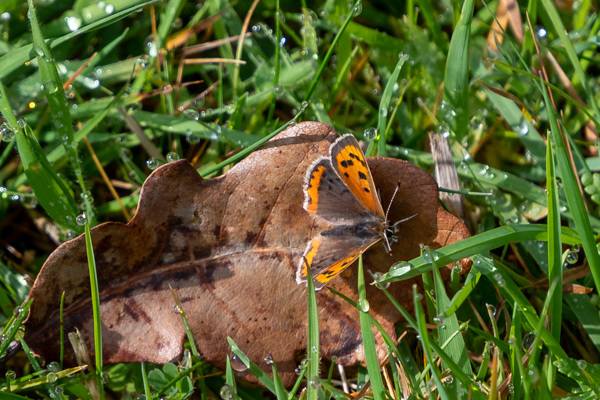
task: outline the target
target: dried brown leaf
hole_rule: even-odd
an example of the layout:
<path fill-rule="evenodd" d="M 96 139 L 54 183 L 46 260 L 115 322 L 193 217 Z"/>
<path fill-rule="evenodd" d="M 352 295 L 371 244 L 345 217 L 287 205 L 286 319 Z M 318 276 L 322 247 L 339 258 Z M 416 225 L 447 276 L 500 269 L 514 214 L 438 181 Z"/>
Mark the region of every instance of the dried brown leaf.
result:
<path fill-rule="evenodd" d="M 294 370 L 306 347 L 306 287 L 295 283 L 296 269 L 308 241 L 324 228 L 319 221 L 304 211 L 302 185 L 306 170 L 317 157 L 328 154 L 330 144 L 338 135 L 330 126 L 307 121 L 286 130 L 220 177 L 205 180 L 185 161 L 169 163 L 153 172 L 143 186 L 137 213 L 129 224 L 105 223 L 92 230 L 100 290 L 104 362 L 109 363 L 146 361 L 156 363 L 174 361 L 180 356 L 185 336 L 184 328 L 171 293 L 172 288 L 186 313 L 197 348 L 207 361 L 222 368 L 229 350 L 226 337 L 232 337 L 249 358 L 267 371 L 271 370 L 263 358 L 271 353 L 286 386 L 296 379 Z M 404 161 L 371 157 L 368 161 L 385 208 L 398 182 L 401 188 L 390 211 L 391 222 L 417 214 L 401 225 L 400 242 L 393 245 L 393 256 L 388 255 L 382 245 L 375 245 L 365 255 L 366 266 L 372 271 L 387 271 L 393 263 L 418 256 L 420 243 L 436 248 L 467 237 L 468 233 L 462 222 L 439 208 L 436 183 L 427 173 Z M 26 326 L 26 339 L 32 349 L 48 362 L 59 358 L 59 305 L 61 294 L 65 292 L 65 332 L 79 329 L 88 347 L 93 350 L 93 326 L 88 271 L 84 236 L 62 245 L 49 257 L 35 282 L 30 295 L 34 300 Z M 364 362 L 358 312 L 345 301 L 325 289 L 318 293 L 322 356 L 326 359 L 336 356 L 341 364 Z M 390 335 L 400 316 L 378 289 L 369 285 L 368 292 L 371 311 Z M 331 282 L 331 286 L 353 299 L 357 299 L 355 268 L 351 267 Z M 391 285 L 390 290 L 406 307 L 411 308 L 411 280 Z M 381 334 L 374 331 L 381 358 L 386 354 Z M 65 354 L 66 364 L 76 363 L 71 351 Z M 244 379 L 255 380 L 248 372 L 243 372 Z"/>

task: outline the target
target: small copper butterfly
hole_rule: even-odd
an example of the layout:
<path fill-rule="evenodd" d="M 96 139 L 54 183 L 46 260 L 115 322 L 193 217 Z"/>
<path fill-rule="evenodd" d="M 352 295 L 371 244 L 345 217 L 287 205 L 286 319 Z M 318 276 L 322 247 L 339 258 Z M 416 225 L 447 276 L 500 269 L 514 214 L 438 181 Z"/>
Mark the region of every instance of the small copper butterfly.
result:
<path fill-rule="evenodd" d="M 386 214 L 383 210 L 370 170 L 366 162 L 365 157 L 354 136 L 347 134 L 337 139 L 330 147 L 328 157 L 322 156 L 315 160 L 307 170 L 303 188 L 304 196 L 303 209 L 332 223 L 333 228 L 320 233 L 309 242 L 304 252 L 296 274 L 297 283 L 306 282 L 309 267 L 317 290 L 321 288 L 350 265 L 369 247 L 383 239 L 387 251 L 391 253 L 390 241 L 394 241 L 397 225 L 388 223 Z"/>

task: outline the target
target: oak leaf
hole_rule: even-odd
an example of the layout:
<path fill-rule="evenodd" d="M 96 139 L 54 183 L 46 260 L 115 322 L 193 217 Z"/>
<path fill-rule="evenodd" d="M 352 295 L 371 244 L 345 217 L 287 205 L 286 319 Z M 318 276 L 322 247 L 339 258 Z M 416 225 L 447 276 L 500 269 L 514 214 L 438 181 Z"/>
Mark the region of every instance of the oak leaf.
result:
<path fill-rule="evenodd" d="M 263 359 L 271 353 L 286 386 L 296 379 L 294 371 L 306 347 L 307 318 L 306 287 L 295 283 L 296 268 L 309 240 L 325 228 L 323 222 L 303 210 L 302 184 L 307 169 L 317 157 L 328 154 L 329 146 L 339 136 L 329 125 L 306 121 L 286 130 L 218 178 L 204 179 L 185 161 L 172 162 L 154 171 L 143 186 L 136 215 L 128 225 L 108 222 L 91 230 L 100 290 L 104 363 L 147 361 L 160 364 L 177 360 L 181 355 L 185 334 L 181 316 L 175 309 L 172 288 L 186 314 L 199 352 L 209 362 L 223 369 L 229 349 L 226 338 L 231 337 L 254 362 L 267 371 L 272 369 Z M 436 183 L 427 173 L 404 161 L 377 157 L 367 159 L 384 206 L 388 205 L 396 185 L 401 185 L 390 211 L 389 220 L 394 221 L 417 215 L 401 225 L 399 241 L 393 245 L 393 256 L 388 255 L 380 243 L 365 252 L 365 265 L 372 272 L 386 272 L 394 262 L 419 256 L 419 244 L 427 244 L 434 248 L 465 238 L 469 234 L 461 221 L 439 208 Z M 59 359 L 59 307 L 61 295 L 65 291 L 64 322 L 65 333 L 79 329 L 92 354 L 94 350 L 91 298 L 84 236 L 80 236 L 62 245 L 51 254 L 39 274 L 30 293 L 33 302 L 26 325 L 26 341 L 34 351 L 48 362 Z M 344 365 L 365 362 L 357 310 L 326 289 L 317 293 L 320 321 L 322 358 L 330 359 L 334 356 Z M 368 296 L 371 312 L 390 335 L 400 315 L 378 289 L 369 285 Z M 329 286 L 356 300 L 356 268 L 351 267 L 330 282 Z M 389 289 L 407 308 L 412 309 L 411 287 L 416 279 L 390 285 Z M 380 333 L 375 332 L 379 355 L 383 357 L 386 352 Z M 73 354 L 67 349 L 64 360 L 68 364 L 76 363 Z M 248 372 L 241 372 L 243 379 L 255 380 Z"/>

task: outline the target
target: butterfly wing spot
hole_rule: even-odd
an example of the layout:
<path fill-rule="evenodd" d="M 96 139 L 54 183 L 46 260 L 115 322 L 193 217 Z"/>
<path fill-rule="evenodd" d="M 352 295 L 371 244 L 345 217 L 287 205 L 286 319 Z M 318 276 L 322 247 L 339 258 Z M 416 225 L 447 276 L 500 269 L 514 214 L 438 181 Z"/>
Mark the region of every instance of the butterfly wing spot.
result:
<path fill-rule="evenodd" d="M 307 248 L 303 257 L 303 266 L 301 274 L 302 278 L 306 280 L 307 274 L 308 276 L 307 269 L 312 266 L 314 258 L 318 251 L 321 241 L 317 239 L 311 241 L 308 248 Z"/>
<path fill-rule="evenodd" d="M 356 176 L 360 182 L 359 184 L 362 190 L 367 193 L 370 193 L 368 178 L 367 174 L 363 171 L 368 171 L 364 168 L 356 167 L 354 162 L 350 159 L 344 159 L 339 162 L 339 164 L 341 167 L 342 174 L 346 179 L 351 178 L 351 173 L 356 172 Z M 350 153 L 350 157 L 358 157 L 354 154 Z M 364 167 L 364 161 L 363 164 Z"/>
<path fill-rule="evenodd" d="M 367 210 L 383 218 L 385 217 L 384 213 L 379 200 L 371 174 L 362 152 L 359 147 L 358 143 L 352 135 L 344 135 L 331 145 L 330 151 L 333 165 L 344 182 Z"/>
<path fill-rule="evenodd" d="M 321 164 L 317 164 L 307 177 L 308 178 L 305 185 L 305 197 L 304 208 L 309 212 L 315 214 L 317 213 L 319 196 L 319 187 L 321 183 L 326 167 Z"/>
<path fill-rule="evenodd" d="M 348 257 L 338 262 L 322 271 L 315 276 L 315 285 L 318 289 L 322 288 L 325 284 L 338 275 L 345 269 L 353 262 L 354 262 L 360 253 L 360 251 L 352 254 Z"/>

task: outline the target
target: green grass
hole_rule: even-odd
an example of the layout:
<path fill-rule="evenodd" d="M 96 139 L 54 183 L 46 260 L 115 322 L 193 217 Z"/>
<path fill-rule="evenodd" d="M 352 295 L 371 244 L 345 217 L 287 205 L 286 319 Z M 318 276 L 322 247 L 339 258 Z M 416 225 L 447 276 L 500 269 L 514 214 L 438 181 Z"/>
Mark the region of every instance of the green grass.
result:
<path fill-rule="evenodd" d="M 379 328 L 365 298 L 365 279 L 360 263 L 357 284 L 357 301 L 367 364 L 348 376 L 352 389 L 373 398 L 486 398 L 543 399 L 553 395 L 584 399 L 600 397 L 600 259 L 596 237 L 600 232 L 600 166 L 598 137 L 582 133 L 600 119 L 597 45 L 600 28 L 597 3 L 580 0 L 575 10 L 557 9 L 552 0 L 521 2 L 519 11 L 525 28 L 522 44 L 508 27 L 496 52 L 488 47 L 488 34 L 499 2 L 447 1 L 365 2 L 329 1 L 324 4 L 275 0 L 261 1 L 244 29 L 250 1 L 207 0 L 201 5 L 193 1 L 89 0 L 0 0 L 0 262 L 0 355 L 6 354 L 12 342 L 21 342 L 24 353 L 0 367 L 0 398 L 138 398 L 274 398 L 344 398 L 336 376 L 319 357 L 318 310 L 313 291 L 309 288 L 309 345 L 294 388 L 283 388 L 274 362 L 271 376 L 261 371 L 232 341 L 226 371 L 217 371 L 202 360 L 194 346 L 186 345 L 180 365 L 123 364 L 103 367 L 101 356 L 92 362 L 95 371 L 79 375 L 57 363 L 43 365 L 30 353 L 19 328 L 30 305 L 24 303 L 33 279 L 58 242 L 70 239 L 105 221 L 127 221 L 136 207 L 142 182 L 157 165 L 181 158 L 192 160 L 202 177 L 216 177 L 294 121 L 317 120 L 370 142 L 367 154 L 402 158 L 430 172 L 434 162 L 428 146 L 428 132 L 447 136 L 461 183 L 473 237 L 438 250 L 422 247 L 422 256 L 397 265 L 377 278 L 382 291 L 386 284 L 420 276 L 423 284 L 413 289 L 414 314 L 390 296 L 390 302 L 405 319 L 397 328 L 407 336 L 397 343 L 384 332 L 390 362 L 379 366 L 374 346 L 372 326 Z M 184 47 L 238 36 L 244 30 L 251 34 L 186 58 L 222 58 L 233 62 L 180 65 Z M 471 272 L 460 277 L 455 269 L 446 283 L 437 269 L 467 257 L 473 260 Z M 251 387 L 235 381 L 234 370 L 247 367 L 267 389 Z M 96 346 L 101 346 L 99 311 L 96 292 Z M 551 53 L 566 78 L 562 79 L 547 55 Z M 90 155 L 91 147 L 103 169 L 104 178 Z M 562 273 L 584 271 L 568 281 Z M 90 250 L 91 277 L 96 268 Z"/>

